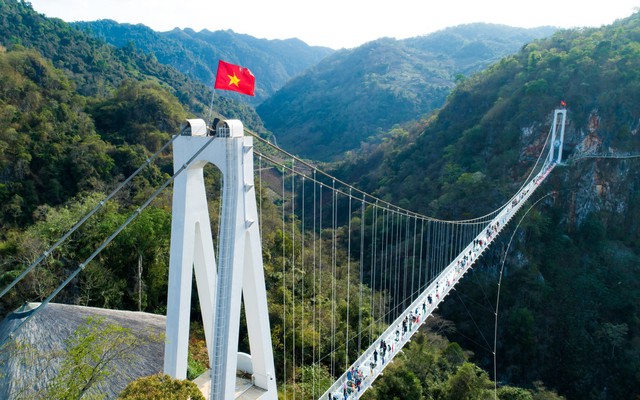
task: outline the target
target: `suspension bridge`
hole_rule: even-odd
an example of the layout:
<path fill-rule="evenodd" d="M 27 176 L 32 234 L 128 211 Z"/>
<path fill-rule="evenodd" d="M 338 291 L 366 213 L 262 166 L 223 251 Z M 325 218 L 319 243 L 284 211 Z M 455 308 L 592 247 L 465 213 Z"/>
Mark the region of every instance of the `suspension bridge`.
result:
<path fill-rule="evenodd" d="M 175 136 L 0 292 L 2 298 L 132 179 L 172 144 L 175 173 L 166 181 L 3 340 L 0 347 L 60 293 L 104 248 L 167 187 L 173 183 L 173 197 L 164 372 L 176 378 L 186 378 L 192 280 L 195 275 L 210 364 L 207 378 L 210 399 L 278 399 L 278 382 L 295 385 L 297 371 L 304 366 L 325 366 L 334 380 L 329 387 L 316 382 L 300 397 L 324 400 L 360 398 L 513 218 L 562 159 L 566 109 L 555 110 L 549 134 L 534 166 L 516 193 L 495 211 L 475 219 L 443 220 L 413 212 L 361 191 L 251 133 L 237 120 L 226 120 L 211 128 L 202 120 L 188 120 L 180 134 Z M 218 227 L 211 226 L 203 169 L 209 163 L 219 168 L 224 181 Z M 271 239 L 282 253 L 270 256 L 267 269 L 279 278 L 270 279 L 271 292 L 280 295 L 267 299 L 262 243 Z M 238 352 L 240 318 L 243 303 L 250 353 Z M 265 208 L 278 212 L 281 221 L 265 229 Z M 239 386 L 238 372 L 250 377 L 247 384 Z M 272 319 L 278 319 L 281 332 L 271 332 Z M 296 392 L 282 391 L 285 398 L 296 398 Z"/>

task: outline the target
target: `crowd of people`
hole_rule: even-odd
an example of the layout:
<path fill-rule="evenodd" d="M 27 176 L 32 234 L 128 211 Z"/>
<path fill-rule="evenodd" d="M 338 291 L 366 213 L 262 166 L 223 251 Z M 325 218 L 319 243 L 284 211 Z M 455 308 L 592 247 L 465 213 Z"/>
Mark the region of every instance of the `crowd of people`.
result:
<path fill-rule="evenodd" d="M 487 244 L 487 240 L 478 239 L 473 242 L 471 249 L 457 260 L 453 268 L 436 282 L 435 286 L 431 285 L 431 290 L 424 294 L 417 307 L 410 309 L 392 330 L 388 329 L 380 338 L 377 346 L 373 347 L 373 351 L 363 358 L 362 362 L 351 367 L 347 372 L 343 382 L 341 392 L 329 393 L 327 400 L 347 400 L 356 398 L 366 385 L 370 385 L 374 378 L 381 372 L 385 365 L 413 334 L 462 275 L 468 266 L 472 264 Z"/>

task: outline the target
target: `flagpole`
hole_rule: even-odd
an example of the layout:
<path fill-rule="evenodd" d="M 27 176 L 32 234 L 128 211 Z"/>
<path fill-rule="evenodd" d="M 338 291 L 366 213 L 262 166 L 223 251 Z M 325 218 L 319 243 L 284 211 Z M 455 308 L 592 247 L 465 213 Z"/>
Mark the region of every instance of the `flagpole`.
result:
<path fill-rule="evenodd" d="M 208 112 L 207 121 L 206 119 L 208 125 L 209 124 L 211 123 L 212 114 L 212 110 L 214 101 L 215 93 L 215 88 L 212 89 L 212 94 L 209 108 Z"/>

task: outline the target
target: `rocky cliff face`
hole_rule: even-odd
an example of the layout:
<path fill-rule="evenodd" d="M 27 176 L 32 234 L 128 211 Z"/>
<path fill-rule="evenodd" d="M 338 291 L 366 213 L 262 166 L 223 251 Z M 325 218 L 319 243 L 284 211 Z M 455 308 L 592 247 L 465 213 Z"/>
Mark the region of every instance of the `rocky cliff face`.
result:
<path fill-rule="evenodd" d="M 565 132 L 563 151 L 563 165 L 558 167 L 549 179 L 553 190 L 558 192 L 559 204 L 567 211 L 563 220 L 570 231 L 581 225 L 590 214 L 598 214 L 605 225 L 629 223 L 637 204 L 635 195 L 640 179 L 640 149 L 635 151 L 633 144 L 625 146 L 606 144 L 612 142 L 613 133 L 603 128 L 602 120 L 607 118 L 598 114 L 598 110 L 593 110 L 586 120 L 580 121 L 573 120 L 569 109 Z M 542 128 L 538 123 L 521 129 L 521 137 L 522 149 L 519 157 L 523 165 L 530 165 L 538 156 L 543 149 L 550 146 L 547 136 L 539 133 Z M 633 136 L 637 135 L 636 122 L 627 127 Z M 552 126 L 552 114 L 550 114 L 546 125 Z"/>
<path fill-rule="evenodd" d="M 563 158 L 566 164 L 556 170 L 553 180 L 555 189 L 559 191 L 560 196 L 567 209 L 566 222 L 570 230 L 582 224 L 589 214 L 595 213 L 600 215 L 605 226 L 630 222 L 628 218 L 637 205 L 633 203 L 640 175 L 640 158 L 625 158 L 634 154 L 632 148 L 625 148 L 609 146 L 605 144 L 613 134 L 600 128 L 602 118 L 595 109 L 586 121 L 570 121 L 565 134 L 565 150 Z"/>
<path fill-rule="evenodd" d="M 634 121 L 622 129 L 632 134 L 621 141 L 618 130 L 608 129 L 610 115 L 595 110 L 581 119 L 569 110 L 565 134 L 565 165 L 557 166 L 535 195 L 536 199 L 550 192 L 557 193 L 535 207 L 519 225 L 513 244 L 505 255 L 514 222 L 474 267 L 473 279 L 462 280 L 456 291 L 465 295 L 464 300 L 446 302 L 442 308 L 442 316 L 455 322 L 459 334 L 451 337 L 475 352 L 478 362 L 488 369 L 493 368 L 493 360 L 485 358 L 486 350 L 474 343 L 480 332 L 493 332 L 495 319 L 480 306 L 474 307 L 467 297 L 479 304 L 495 295 L 498 272 L 503 269 L 497 344 L 498 374 L 501 381 L 525 385 L 538 380 L 570 399 L 637 398 L 637 383 L 640 354 L 638 307 L 640 303 L 640 157 L 629 158 L 640 151 L 635 144 Z M 544 146 L 550 119 L 545 124 L 531 124 L 521 130 L 518 172 L 505 169 L 504 174 L 520 176 L 529 169 Z M 475 324 L 468 324 L 471 315 Z"/>

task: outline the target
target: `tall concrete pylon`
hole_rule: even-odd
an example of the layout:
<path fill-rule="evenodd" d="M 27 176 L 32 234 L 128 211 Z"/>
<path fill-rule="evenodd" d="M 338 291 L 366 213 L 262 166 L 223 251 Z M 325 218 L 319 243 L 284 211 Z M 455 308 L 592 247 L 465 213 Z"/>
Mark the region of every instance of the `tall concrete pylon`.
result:
<path fill-rule="evenodd" d="M 567 111 L 564 107 L 561 109 L 556 109 L 554 112 L 551 141 L 551 146 L 548 159 L 548 162 L 553 163 L 561 164 L 562 160 L 563 145 L 564 139 Z M 560 125 L 560 132 L 558 133 L 558 127 Z"/>
<path fill-rule="evenodd" d="M 204 120 L 188 120 L 188 124 L 173 144 L 174 171 L 187 167 L 174 181 L 164 372 L 180 380 L 186 378 L 192 279 L 194 270 L 197 285 L 211 367 L 211 399 L 221 400 L 234 399 L 238 359 L 250 368 L 253 384 L 264 391 L 260 399 L 277 399 L 276 379 L 266 298 L 266 293 L 253 172 L 253 137 L 245 137 L 242 123 L 237 120 L 227 120 L 219 123 L 213 136 L 209 136 Z M 223 190 L 220 220 L 219 257 L 216 264 L 204 182 L 203 169 L 208 162 L 220 168 L 223 178 Z M 238 353 L 239 324 L 242 297 L 244 301 L 251 355 Z"/>

